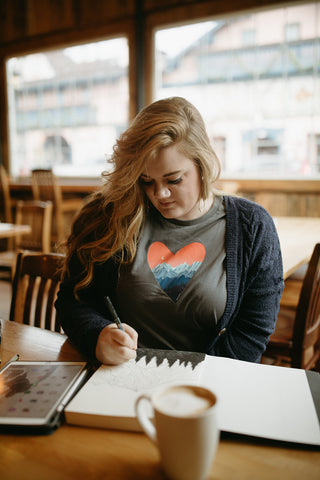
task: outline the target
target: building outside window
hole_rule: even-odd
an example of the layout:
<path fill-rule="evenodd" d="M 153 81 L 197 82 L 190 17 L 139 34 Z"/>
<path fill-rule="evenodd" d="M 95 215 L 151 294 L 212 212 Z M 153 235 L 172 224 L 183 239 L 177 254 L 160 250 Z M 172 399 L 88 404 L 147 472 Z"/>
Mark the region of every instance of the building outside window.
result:
<path fill-rule="evenodd" d="M 308 157 L 312 159 L 312 163 L 315 165 L 315 169 L 320 175 L 320 134 L 315 134 L 317 135 L 309 135 L 308 142 Z"/>
<path fill-rule="evenodd" d="M 285 25 L 285 39 L 287 42 L 296 41 L 300 39 L 300 22 L 295 22 L 297 23 L 290 23 Z"/>
<path fill-rule="evenodd" d="M 9 105 L 10 171 L 13 176 L 29 175 L 32 168 L 52 168 L 57 175 L 66 176 L 99 176 L 108 166 L 105 158 L 112 153 L 112 148 L 119 133 L 127 127 L 129 114 L 128 57 L 128 47 L 127 38 L 118 38 L 55 50 L 46 51 L 8 59 L 7 64 L 7 78 Z"/>
<path fill-rule="evenodd" d="M 177 95 L 185 97 L 197 106 L 205 120 L 212 144 L 221 158 L 222 176 L 234 178 L 320 178 L 319 157 L 315 152 L 320 132 L 320 2 L 315 2 L 223 18 L 208 19 L 204 22 L 156 30 L 155 35 L 155 69 L 154 100 Z M 223 149 L 215 139 L 224 139 Z"/>

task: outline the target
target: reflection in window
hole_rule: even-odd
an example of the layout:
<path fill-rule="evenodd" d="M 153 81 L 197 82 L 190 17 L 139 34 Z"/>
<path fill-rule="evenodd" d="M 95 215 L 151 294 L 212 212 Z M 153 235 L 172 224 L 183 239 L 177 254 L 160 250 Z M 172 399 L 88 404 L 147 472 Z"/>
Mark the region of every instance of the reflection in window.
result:
<path fill-rule="evenodd" d="M 28 175 L 33 168 L 53 168 L 57 175 L 92 176 L 99 176 L 107 166 L 105 155 L 112 154 L 112 148 L 119 133 L 125 129 L 128 123 L 128 47 L 126 38 L 115 39 L 12 58 L 7 61 L 7 70 L 9 109 L 9 124 L 11 159 L 11 173 L 16 176 L 21 175 Z"/>
<path fill-rule="evenodd" d="M 205 119 L 210 138 L 221 157 L 224 177 L 296 177 L 313 178 L 320 173 L 315 146 L 320 130 L 320 1 L 236 16 L 160 30 L 155 32 L 155 74 L 154 95 L 155 99 L 176 95 L 183 96 L 196 105 Z M 219 138 L 225 139 L 223 148 L 213 140 Z"/>

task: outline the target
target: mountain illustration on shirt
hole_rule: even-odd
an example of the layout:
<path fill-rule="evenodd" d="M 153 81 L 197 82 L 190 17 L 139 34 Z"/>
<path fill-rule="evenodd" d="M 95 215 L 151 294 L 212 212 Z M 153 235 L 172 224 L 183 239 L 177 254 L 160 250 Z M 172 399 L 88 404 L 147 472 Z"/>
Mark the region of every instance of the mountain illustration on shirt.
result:
<path fill-rule="evenodd" d="M 150 245 L 148 252 L 148 264 L 156 279 L 160 286 L 173 301 L 176 301 L 178 297 L 200 266 L 205 257 L 206 253 L 204 245 L 198 242 L 194 242 L 186 245 L 174 254 L 169 249 L 163 242 L 155 242 Z"/>

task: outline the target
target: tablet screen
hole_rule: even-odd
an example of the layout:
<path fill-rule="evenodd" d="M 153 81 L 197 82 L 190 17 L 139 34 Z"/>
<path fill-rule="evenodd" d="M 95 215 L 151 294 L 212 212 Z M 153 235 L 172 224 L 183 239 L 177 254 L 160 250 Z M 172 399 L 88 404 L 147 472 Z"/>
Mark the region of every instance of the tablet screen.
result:
<path fill-rule="evenodd" d="M 61 405 L 67 393 L 80 382 L 77 381 L 85 372 L 86 362 L 29 362 L 17 361 L 8 364 L 0 373 L 0 424 L 7 425 L 45 425 L 56 411 Z"/>

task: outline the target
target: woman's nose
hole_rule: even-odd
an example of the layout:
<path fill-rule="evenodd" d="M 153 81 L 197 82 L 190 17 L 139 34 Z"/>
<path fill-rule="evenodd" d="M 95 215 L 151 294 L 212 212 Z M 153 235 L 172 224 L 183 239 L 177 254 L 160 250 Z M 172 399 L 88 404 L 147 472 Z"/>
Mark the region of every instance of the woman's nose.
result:
<path fill-rule="evenodd" d="M 155 183 L 154 190 L 154 196 L 157 198 L 166 198 L 170 196 L 171 194 L 170 190 L 169 189 L 166 185 L 156 185 Z"/>

